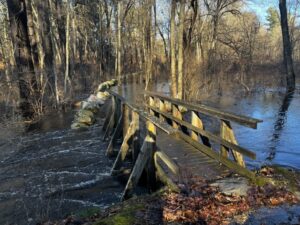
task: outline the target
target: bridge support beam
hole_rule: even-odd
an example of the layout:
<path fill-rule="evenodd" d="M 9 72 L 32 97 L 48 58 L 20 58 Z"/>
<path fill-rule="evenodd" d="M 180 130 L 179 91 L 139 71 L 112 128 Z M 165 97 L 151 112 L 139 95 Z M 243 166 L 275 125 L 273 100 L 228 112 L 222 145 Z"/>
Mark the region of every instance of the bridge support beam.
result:
<path fill-rule="evenodd" d="M 105 130 L 105 132 L 103 138 L 104 141 L 110 136 L 113 130 L 115 123 L 116 115 L 115 117 L 117 109 L 116 101 L 115 97 L 112 97 L 111 115 L 108 114 L 107 117 L 110 117 L 109 122 Z"/>
<path fill-rule="evenodd" d="M 139 116 L 135 113 L 134 112 L 133 119 L 130 123 L 125 135 L 120 149 L 117 157 L 112 168 L 111 174 L 113 174 L 118 170 L 119 170 L 129 151 L 130 147 L 136 137 L 136 140 L 134 141 L 138 142 L 138 135 L 137 133 L 139 129 Z M 134 154 L 138 154 L 134 152 L 138 151 L 137 149 L 133 150 L 133 155 Z M 138 144 L 139 143 L 135 143 L 136 147 Z"/>
<path fill-rule="evenodd" d="M 233 144 L 238 145 L 237 141 L 234 134 L 233 130 L 229 121 L 221 120 L 221 125 L 220 132 L 221 138 L 228 141 Z M 229 154 L 230 150 L 232 154 L 234 159 L 240 166 L 245 167 L 246 167 L 242 154 L 238 152 L 221 145 L 221 155 L 224 157 L 228 158 L 229 156 Z"/>
<path fill-rule="evenodd" d="M 149 135 L 147 135 L 144 141 L 140 152 L 132 172 L 130 176 L 124 191 L 122 195 L 122 200 L 126 199 L 130 196 L 133 189 L 137 185 L 139 180 L 146 165 L 148 161 L 151 157 L 151 155 L 155 148 L 155 142 L 153 138 Z"/>

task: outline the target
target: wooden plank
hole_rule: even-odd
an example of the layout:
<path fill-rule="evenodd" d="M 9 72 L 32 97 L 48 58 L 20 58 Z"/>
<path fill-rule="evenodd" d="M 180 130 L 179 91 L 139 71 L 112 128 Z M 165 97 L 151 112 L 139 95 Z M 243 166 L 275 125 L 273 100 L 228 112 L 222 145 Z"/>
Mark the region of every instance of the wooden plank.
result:
<path fill-rule="evenodd" d="M 123 104 L 122 108 L 123 120 L 123 137 L 125 137 L 125 136 L 130 124 L 130 115 L 129 106 L 128 108 L 126 104 Z"/>
<path fill-rule="evenodd" d="M 183 132 L 178 132 L 177 135 L 183 140 L 190 144 L 196 148 L 200 151 L 212 158 L 218 161 L 227 167 L 233 170 L 237 173 L 243 176 L 245 176 L 249 178 L 254 181 L 256 180 L 256 178 L 255 174 L 251 171 L 230 160 L 217 153 L 210 148 L 192 139 L 188 136 L 182 133 Z"/>
<path fill-rule="evenodd" d="M 136 125 L 136 129 L 134 134 L 133 136 L 132 147 L 132 151 L 133 163 L 135 163 L 137 159 L 138 155 L 140 151 L 140 137 L 139 118 L 139 114 L 134 111 L 132 111 L 132 119 Z"/>
<path fill-rule="evenodd" d="M 168 157 L 164 152 L 160 151 L 156 151 L 154 156 L 154 160 L 157 161 L 159 159 L 164 162 L 165 166 L 166 164 L 167 166 L 174 175 L 178 175 L 179 173 L 179 169 L 178 167 L 173 160 Z"/>
<path fill-rule="evenodd" d="M 161 182 L 165 184 L 171 191 L 178 193 L 180 192 L 180 188 L 174 183 L 164 171 L 157 161 L 155 161 L 156 172 L 157 176 Z"/>
<path fill-rule="evenodd" d="M 211 107 L 202 104 L 198 104 L 185 101 L 165 96 L 165 95 L 147 91 L 143 92 L 148 96 L 160 98 L 159 99 L 168 101 L 178 106 L 179 105 L 186 107 L 188 110 L 195 111 L 199 112 L 206 115 L 215 117 L 221 119 L 231 121 L 252 128 L 256 129 L 258 123 L 263 122 L 262 120 L 256 119 L 227 112 Z"/>
<path fill-rule="evenodd" d="M 182 120 L 182 115 L 180 111 L 178 106 L 173 104 L 172 105 L 172 113 L 174 117 L 180 120 Z M 172 121 L 173 125 L 173 126 L 175 129 L 179 129 L 181 127 L 175 122 L 177 121 Z"/>
<path fill-rule="evenodd" d="M 252 159 L 256 159 L 256 154 L 253 152 L 249 150 L 237 145 L 219 137 L 219 136 L 213 134 L 209 132 L 198 128 L 185 121 L 181 120 L 178 119 L 171 115 L 172 114 L 162 112 L 157 109 L 153 108 L 151 109 L 154 110 L 158 113 L 164 115 L 165 117 L 175 121 L 188 128 L 189 129 L 194 131 L 206 137 L 212 141 L 214 141 L 227 147 L 243 154 L 243 155 L 248 157 Z M 149 107 L 151 106 L 146 106 Z"/>
<path fill-rule="evenodd" d="M 153 107 L 155 107 L 155 102 L 154 98 L 150 96 L 149 99 L 149 105 Z M 150 115 L 154 115 L 154 113 L 151 109 L 150 111 Z"/>
<path fill-rule="evenodd" d="M 155 146 L 157 132 L 155 124 L 149 121 L 146 121 L 147 131 L 147 136 L 150 136 L 154 141 L 154 143 L 151 149 L 148 149 L 148 151 L 152 151 L 149 154 L 149 158 L 147 164 L 146 170 L 147 176 L 147 180 L 148 188 L 151 190 L 155 190 L 156 186 L 155 166 L 154 161 L 154 156 L 156 149 L 156 144 Z"/>
<path fill-rule="evenodd" d="M 204 127 L 203 123 L 199 116 L 197 112 L 193 111 L 191 113 L 191 122 L 192 126 L 196 127 L 202 130 L 205 130 Z M 200 135 L 201 140 L 204 145 L 211 147 L 211 145 L 209 139 L 207 137 L 200 134 Z M 196 132 L 192 130 L 191 135 L 192 139 L 197 140 L 198 140 L 198 137 L 199 133 Z"/>
<path fill-rule="evenodd" d="M 166 112 L 166 107 L 164 101 L 160 100 L 159 101 L 159 110 L 163 112 Z M 165 121 L 165 117 L 164 119 L 163 115 L 160 114 L 159 117 L 161 122 L 164 122 Z"/>
<path fill-rule="evenodd" d="M 144 141 L 139 155 L 137 160 L 135 164 L 132 172 L 127 183 L 124 191 L 122 195 L 122 200 L 125 200 L 129 195 L 130 197 L 131 192 L 136 185 L 137 185 L 143 171 L 150 157 L 151 153 L 154 148 L 155 144 L 155 142 L 151 136 L 147 135 Z"/>
<path fill-rule="evenodd" d="M 224 139 L 236 145 L 238 145 L 238 143 L 235 137 L 233 130 L 229 121 L 227 121 L 221 120 L 221 134 L 224 137 L 220 136 Z M 240 166 L 245 167 L 246 167 L 242 154 L 238 152 L 233 149 L 231 149 L 232 154 L 235 160 Z M 224 151 L 224 152 L 227 151 L 227 156 L 225 152 L 224 155 L 223 155 L 223 151 L 222 154 L 224 157 L 225 154 L 228 158 L 228 149 L 225 148 L 227 147 L 221 146 L 221 150 Z"/>
<path fill-rule="evenodd" d="M 113 152 L 114 148 L 113 150 L 115 144 L 117 140 L 117 138 L 119 138 L 121 134 L 122 128 L 122 126 L 123 116 L 121 115 L 118 122 L 114 132 L 107 148 L 106 153 L 107 156 L 112 156 Z"/>

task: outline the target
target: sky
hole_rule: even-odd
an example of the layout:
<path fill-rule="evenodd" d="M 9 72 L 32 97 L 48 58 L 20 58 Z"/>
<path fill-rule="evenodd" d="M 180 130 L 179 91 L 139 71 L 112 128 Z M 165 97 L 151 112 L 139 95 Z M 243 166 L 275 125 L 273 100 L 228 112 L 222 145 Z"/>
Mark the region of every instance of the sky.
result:
<path fill-rule="evenodd" d="M 247 0 L 246 9 L 251 11 L 256 12 L 259 18 L 262 23 L 266 23 L 267 9 L 271 6 L 276 7 L 277 9 L 278 5 L 278 0 Z"/>

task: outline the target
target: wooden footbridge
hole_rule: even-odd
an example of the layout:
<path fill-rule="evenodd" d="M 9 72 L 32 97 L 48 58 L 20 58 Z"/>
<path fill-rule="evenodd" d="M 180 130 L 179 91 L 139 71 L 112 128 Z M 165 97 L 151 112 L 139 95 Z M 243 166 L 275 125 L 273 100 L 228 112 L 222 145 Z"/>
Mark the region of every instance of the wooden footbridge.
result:
<path fill-rule="evenodd" d="M 143 103 L 137 104 L 130 101 L 124 96 L 116 91 L 109 91 L 112 97 L 110 110 L 107 114 L 103 129 L 105 132 L 103 139 L 110 139 L 107 149 L 107 156 L 117 156 L 111 172 L 113 176 L 123 170 L 126 157 L 132 156 L 133 167 L 130 170 L 130 175 L 123 194 L 123 199 L 129 197 L 142 176 L 147 178 L 147 182 L 150 188 L 156 183 L 156 179 L 158 179 L 172 189 L 178 191 L 177 183 L 192 176 L 198 176 L 209 181 L 215 180 L 231 173 L 236 173 L 249 178 L 254 182 L 260 179 L 256 174 L 246 168 L 244 157 L 255 159 L 256 154 L 249 150 L 239 146 L 235 137 L 231 122 L 237 123 L 241 125 L 256 129 L 261 120 L 251 118 L 222 111 L 205 105 L 192 103 L 166 96 L 158 93 L 148 92 L 143 93 Z M 201 117 L 209 117 L 219 121 L 220 127 L 220 135 L 205 130 Z M 120 138 L 123 142 L 119 148 L 120 142 Z"/>

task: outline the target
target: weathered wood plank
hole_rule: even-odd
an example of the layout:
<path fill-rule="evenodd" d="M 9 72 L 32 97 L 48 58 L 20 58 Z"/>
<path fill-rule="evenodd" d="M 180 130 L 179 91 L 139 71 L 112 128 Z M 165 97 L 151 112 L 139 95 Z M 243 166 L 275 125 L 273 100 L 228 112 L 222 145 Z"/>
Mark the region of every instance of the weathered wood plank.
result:
<path fill-rule="evenodd" d="M 180 120 L 182 120 L 182 115 L 177 105 L 172 104 L 172 113 L 174 117 Z M 173 127 L 176 129 L 179 129 L 180 127 L 180 125 L 173 120 L 172 123 L 173 123 Z"/>
<path fill-rule="evenodd" d="M 157 176 L 161 182 L 167 186 L 171 191 L 178 193 L 180 192 L 180 188 L 172 181 L 164 171 L 157 161 L 155 161 L 156 172 Z"/>
<path fill-rule="evenodd" d="M 215 152 L 213 150 L 206 146 L 192 139 L 188 136 L 182 133 L 183 132 L 178 132 L 177 134 L 180 138 L 193 146 L 210 157 L 218 161 L 223 164 L 227 167 L 233 170 L 237 173 L 243 176 L 245 176 L 249 178 L 254 181 L 256 180 L 256 177 L 254 173 L 247 169 L 241 166 L 230 160 Z"/>
<path fill-rule="evenodd" d="M 139 114 L 134 111 L 132 111 L 132 119 L 135 123 L 136 125 L 136 129 L 133 136 L 132 147 L 132 151 L 133 163 L 135 163 L 139 154 L 140 150 L 140 127 Z"/>
<path fill-rule="evenodd" d="M 233 130 L 229 121 L 226 121 L 222 120 L 221 123 L 221 134 L 223 137 L 221 136 L 221 137 L 229 142 L 234 143 L 232 144 L 238 145 L 238 143 L 235 137 Z M 246 167 L 242 154 L 238 152 L 233 149 L 231 149 L 232 154 L 235 160 L 240 166 L 245 167 Z M 224 155 L 228 157 L 228 152 L 229 152 L 227 148 L 223 146 L 221 146 L 222 153 L 223 157 Z M 227 155 L 225 152 L 223 156 L 223 152 L 227 151 Z"/>
<path fill-rule="evenodd" d="M 145 90 L 145 94 L 152 97 L 156 97 L 162 100 L 165 100 L 170 102 L 173 104 L 183 106 L 192 111 L 196 111 L 206 115 L 215 117 L 221 119 L 228 120 L 246 126 L 256 129 L 258 123 L 263 122 L 262 120 L 256 119 L 227 112 L 211 107 L 201 104 L 193 103 L 173 98 L 160 94 L 152 92 L 146 91 Z"/>
<path fill-rule="evenodd" d="M 152 152 L 155 147 L 155 142 L 151 136 L 147 135 L 144 141 L 139 155 L 137 160 L 135 164 L 132 172 L 127 183 L 124 191 L 122 195 L 122 200 L 125 200 L 129 195 L 130 197 L 131 192 L 136 185 L 137 185 L 139 180 L 146 165 L 150 157 Z"/>
<path fill-rule="evenodd" d="M 123 104 L 122 108 L 123 120 L 123 136 L 124 138 L 126 134 L 130 124 L 130 111 L 126 104 Z"/>
<path fill-rule="evenodd" d="M 206 137 L 212 141 L 214 141 L 227 147 L 233 149 L 238 152 L 239 152 L 248 157 L 252 159 L 254 159 L 256 158 L 256 154 L 249 150 L 230 142 L 220 137 L 209 132 L 198 128 L 185 121 L 181 120 L 178 119 L 171 115 L 172 114 L 161 112 L 160 110 L 153 108 L 151 109 L 155 111 L 157 111 L 156 112 L 165 116 L 165 117 L 175 121 L 186 127 L 191 130 L 200 134 Z M 149 107 L 151 106 L 146 106 Z"/>
<path fill-rule="evenodd" d="M 154 156 L 154 160 L 157 161 L 159 159 L 164 162 L 165 166 L 166 164 L 169 169 L 170 169 L 173 174 L 178 175 L 179 173 L 179 169 L 178 167 L 173 160 L 168 157 L 164 152 L 160 151 L 156 151 L 155 155 Z"/>

